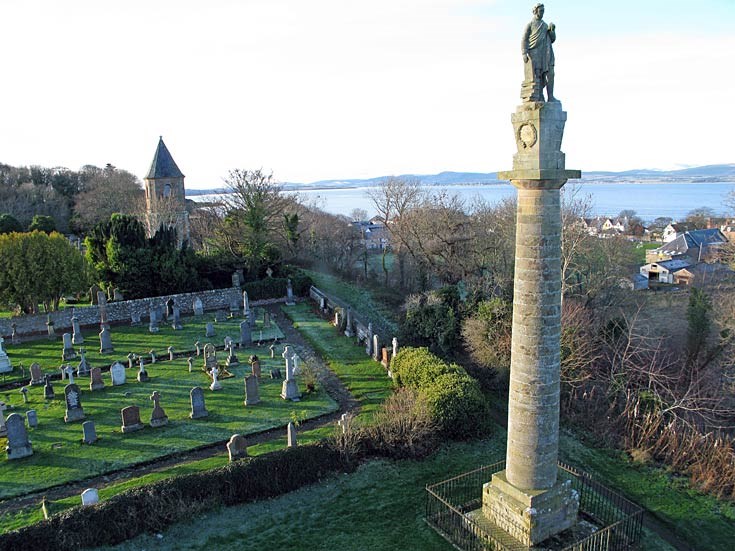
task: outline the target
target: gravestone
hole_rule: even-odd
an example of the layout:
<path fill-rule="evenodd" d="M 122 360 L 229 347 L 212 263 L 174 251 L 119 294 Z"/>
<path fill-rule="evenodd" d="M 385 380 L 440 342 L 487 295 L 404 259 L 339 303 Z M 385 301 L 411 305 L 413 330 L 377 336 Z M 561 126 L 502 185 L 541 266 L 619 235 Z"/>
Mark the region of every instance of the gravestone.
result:
<path fill-rule="evenodd" d="M 157 309 L 152 306 L 149 309 L 149 333 L 157 333 L 160 331 L 159 326 L 159 322 Z"/>
<path fill-rule="evenodd" d="M 158 391 L 154 391 L 150 397 L 150 400 L 153 401 L 154 407 L 151 416 L 150 425 L 155 428 L 167 425 L 168 423 L 168 418 L 163 409 L 160 405 L 160 394 Z"/>
<path fill-rule="evenodd" d="M 189 417 L 193 419 L 203 418 L 209 416 L 205 406 L 205 399 L 203 391 L 200 387 L 195 387 L 191 389 L 190 394 L 191 411 Z"/>
<path fill-rule="evenodd" d="M 327 302 L 325 297 L 320 297 L 320 310 L 322 313 L 326 313 L 327 309 Z"/>
<path fill-rule="evenodd" d="M 234 351 L 234 344 L 231 343 L 229 348 L 229 352 L 228 356 L 226 360 L 226 366 L 229 367 L 235 367 L 239 365 L 239 361 Z"/>
<path fill-rule="evenodd" d="M 212 391 L 217 391 L 222 389 L 221 383 L 219 382 L 218 377 L 220 370 L 215 366 L 210 370 L 210 374 L 212 377 L 212 382 L 209 388 Z"/>
<path fill-rule="evenodd" d="M 174 306 L 173 309 L 173 315 L 172 328 L 175 330 L 179 330 L 183 329 L 180 318 L 180 310 L 178 306 Z"/>
<path fill-rule="evenodd" d="M 107 297 L 103 291 L 98 291 L 97 295 L 98 297 L 98 301 L 100 317 L 100 328 L 103 329 L 109 327 L 108 323 L 107 304 Z"/>
<path fill-rule="evenodd" d="M 224 310 L 218 309 L 215 313 L 215 322 L 219 322 L 218 323 L 226 321 L 227 317 L 226 311 L 225 313 Z"/>
<path fill-rule="evenodd" d="M 67 380 L 68 378 L 69 384 L 74 384 L 74 369 L 70 366 L 72 365 L 65 365 L 63 370 L 62 370 L 66 375 Z"/>
<path fill-rule="evenodd" d="M 111 339 L 111 335 L 110 331 L 108 327 L 104 327 L 99 334 L 100 342 L 100 354 L 108 354 L 114 352 L 114 350 Z"/>
<path fill-rule="evenodd" d="M 12 329 L 11 338 L 11 343 L 14 344 L 20 344 L 21 342 L 20 338 L 17 333 L 17 325 L 14 321 L 11 324 L 11 331 Z M 2 348 L 1 344 L 0 348 Z"/>
<path fill-rule="evenodd" d="M 79 321 L 77 317 L 72 317 L 72 345 L 80 345 L 84 343 L 84 339 L 81 331 Z"/>
<path fill-rule="evenodd" d="M 169 361 L 174 360 L 175 355 L 174 352 L 173 346 L 169 346 L 167 349 L 167 351 L 169 355 Z"/>
<path fill-rule="evenodd" d="M 353 320 L 352 311 L 350 306 L 348 306 L 346 318 L 346 325 L 344 333 L 346 337 L 354 337 L 353 326 Z"/>
<path fill-rule="evenodd" d="M 128 365 L 128 369 L 132 369 L 136 358 L 135 354 L 132 353 L 132 352 L 127 355 Z"/>
<path fill-rule="evenodd" d="M 111 381 L 113 386 L 119 386 L 125 384 L 126 380 L 126 372 L 124 367 L 120 362 L 115 362 L 110 368 Z"/>
<path fill-rule="evenodd" d="M 122 408 L 121 412 L 122 422 L 121 430 L 124 434 L 140 430 L 144 428 L 140 418 L 140 412 L 139 407 L 133 405 Z"/>
<path fill-rule="evenodd" d="M 240 287 L 241 280 L 240 277 L 239 273 L 237 271 L 232 273 L 231 279 L 232 283 L 232 287 Z"/>
<path fill-rule="evenodd" d="M 90 381 L 90 391 L 97 391 L 102 389 L 106 386 L 102 377 L 102 372 L 100 367 L 96 367 L 91 370 Z M 113 370 L 111 369 L 110 371 L 113 378 L 113 385 L 115 384 Z M 123 372 L 124 375 L 124 369 Z"/>
<path fill-rule="evenodd" d="M 373 338 L 373 358 L 376 362 L 381 360 L 381 351 L 379 335 L 374 333 Z"/>
<path fill-rule="evenodd" d="M 204 347 L 204 370 L 209 372 L 212 368 L 217 367 L 216 350 L 215 346 L 211 343 L 207 343 Z"/>
<path fill-rule="evenodd" d="M 269 347 L 270 354 L 270 358 L 272 358 L 272 360 L 275 356 L 275 345 L 271 344 Z"/>
<path fill-rule="evenodd" d="M 54 324 L 54 323 L 51 319 L 50 314 L 47 317 L 46 325 L 47 327 L 47 338 L 52 341 L 55 335 Z"/>
<path fill-rule="evenodd" d="M 240 345 L 243 347 L 250 346 L 252 343 L 251 325 L 247 320 L 240 323 Z"/>
<path fill-rule="evenodd" d="M 243 291 L 242 295 L 243 297 L 243 313 L 246 318 L 248 316 L 250 312 L 250 308 L 249 299 L 247 291 Z"/>
<path fill-rule="evenodd" d="M 84 411 L 81 402 L 81 391 L 78 385 L 74 384 L 67 384 L 64 389 L 66 404 L 66 412 L 64 418 L 65 423 L 73 422 L 85 419 Z"/>
<path fill-rule="evenodd" d="M 99 501 L 99 494 L 97 489 L 93 488 L 88 488 L 81 493 L 82 506 L 91 506 L 97 504 Z"/>
<path fill-rule="evenodd" d="M 201 343 L 198 341 L 196 341 L 194 345 L 196 350 L 196 356 L 200 356 L 201 354 Z"/>
<path fill-rule="evenodd" d="M 230 462 L 243 458 L 248 456 L 247 451 L 246 440 L 244 436 L 240 434 L 234 434 L 227 443 L 227 448 Z"/>
<path fill-rule="evenodd" d="M 231 299 L 229 306 L 230 316 L 231 318 L 236 316 L 235 315 L 239 313 L 240 309 L 239 302 L 236 298 Z"/>
<path fill-rule="evenodd" d="M 27 404 L 28 402 L 28 395 L 27 397 L 28 392 L 28 388 L 26 387 L 22 387 L 20 390 L 21 394 L 22 392 L 24 404 Z"/>
<path fill-rule="evenodd" d="M 299 401 L 300 397 L 297 384 L 293 374 L 293 365 L 287 361 L 286 370 L 286 378 L 282 385 L 281 397 L 286 400 Z"/>
<path fill-rule="evenodd" d="M 251 375 L 245 378 L 245 399 L 244 404 L 247 406 L 254 405 L 260 402 L 258 378 L 253 375 Z"/>
<path fill-rule="evenodd" d="M 203 304 L 200 298 L 196 297 L 193 302 L 193 312 L 194 316 L 199 317 L 201 317 L 204 313 Z"/>
<path fill-rule="evenodd" d="M 53 387 L 51 383 L 51 379 L 50 375 L 45 375 L 44 396 L 45 400 L 51 400 L 55 399 L 55 393 Z"/>
<path fill-rule="evenodd" d="M 391 357 L 394 359 L 398 352 L 398 339 L 395 337 L 393 337 L 392 342 L 392 352 Z"/>
<path fill-rule="evenodd" d="M 90 301 L 92 305 L 98 305 L 98 297 L 97 293 L 98 293 L 100 289 L 97 285 L 94 285 L 90 287 L 89 293 L 90 297 Z"/>
<path fill-rule="evenodd" d="M 76 357 L 76 353 L 73 347 L 72 339 L 72 335 L 68 333 L 63 333 L 62 337 L 63 345 L 62 357 L 62 361 L 66 361 L 74 359 Z"/>
<path fill-rule="evenodd" d="M 130 314 L 131 320 L 130 325 L 133 326 L 140 326 L 142 323 L 142 315 L 140 311 L 134 308 L 131 308 L 131 310 Z"/>
<path fill-rule="evenodd" d="M 37 411 L 33 409 L 26 411 L 26 417 L 29 428 L 36 428 L 38 425 L 38 418 Z"/>
<path fill-rule="evenodd" d="M 259 378 L 261 377 L 261 368 L 260 361 L 257 355 L 253 355 L 250 359 L 250 360 L 252 375 Z"/>
<path fill-rule="evenodd" d="M 32 385 L 39 385 L 44 384 L 44 377 L 40 365 L 35 362 L 30 365 L 30 378 L 31 376 L 30 383 Z"/>
<path fill-rule="evenodd" d="M 287 289 L 286 304 L 287 306 L 291 306 L 295 305 L 292 282 L 290 278 L 288 278 L 287 281 Z"/>
<path fill-rule="evenodd" d="M 289 422 L 287 428 L 287 447 L 297 447 L 297 436 L 296 427 L 293 422 Z"/>
<path fill-rule="evenodd" d="M 351 420 L 351 416 L 347 413 L 343 413 L 338 421 L 338 425 L 341 429 L 342 433 L 345 434 L 349 431 L 350 422 Z"/>
<path fill-rule="evenodd" d="M 165 309 L 166 307 L 165 313 L 166 319 L 167 321 L 171 319 L 173 315 L 173 311 L 175 303 L 173 299 L 169 298 L 165 303 Z"/>
<path fill-rule="evenodd" d="M 341 326 L 342 318 L 342 313 L 339 309 L 335 312 L 334 319 L 334 326 L 339 330 Z"/>
<path fill-rule="evenodd" d="M 7 407 L 4 402 L 0 401 L 0 436 L 6 436 L 7 432 L 7 428 L 5 423 L 5 419 L 4 412 L 7 408 Z"/>
<path fill-rule="evenodd" d="M 187 359 L 188 372 L 191 373 L 193 369 L 194 358 L 190 356 Z"/>
<path fill-rule="evenodd" d="M 137 378 L 138 382 L 144 383 L 149 381 L 149 376 L 144 366 L 144 362 L 143 358 L 139 358 L 139 370 L 137 374 Z"/>
<path fill-rule="evenodd" d="M 83 434 L 82 443 L 90 445 L 94 443 L 98 440 L 95 426 L 94 421 L 88 420 L 82 424 Z"/>
<path fill-rule="evenodd" d="M 373 329 L 371 321 L 368 325 L 366 340 L 366 356 L 372 356 L 373 336 Z"/>
<path fill-rule="evenodd" d="M 256 312 L 255 308 L 252 308 L 248 313 L 246 317 L 246 318 L 249 323 L 251 327 L 251 328 L 256 326 Z"/>
<path fill-rule="evenodd" d="M 286 345 L 282 354 L 285 362 L 285 367 L 287 374 L 292 368 L 292 362 L 293 354 L 289 345 Z"/>
<path fill-rule="evenodd" d="M 125 300 L 123 295 L 119 289 L 117 288 L 116 287 L 113 291 L 113 300 L 119 302 L 119 301 L 123 301 Z"/>
<path fill-rule="evenodd" d="M 223 347 L 226 352 L 231 346 L 233 341 L 232 341 L 231 337 L 227 336 L 226 335 L 223 341 Z"/>
<path fill-rule="evenodd" d="M 215 336 L 215 332 L 213 323 L 209 322 L 206 324 L 205 337 L 210 338 Z"/>
<path fill-rule="evenodd" d="M 279 368 L 275 368 L 270 370 L 270 378 L 272 379 L 281 380 L 283 377 L 281 372 Z"/>
<path fill-rule="evenodd" d="M 150 350 L 149 352 L 151 363 L 151 364 L 155 364 L 157 359 L 157 358 L 156 354 L 154 350 Z"/>
<path fill-rule="evenodd" d="M 81 376 L 89 374 L 91 367 L 86 358 L 86 349 L 80 347 L 79 354 L 81 358 L 79 363 L 77 367 L 77 375 Z"/>
<path fill-rule="evenodd" d="M 271 316 L 269 311 L 265 310 L 264 313 L 264 327 L 266 328 L 270 328 L 271 326 Z"/>
<path fill-rule="evenodd" d="M 390 364 L 389 349 L 383 346 L 382 351 L 382 358 L 381 363 L 384 368 L 388 369 Z"/>
<path fill-rule="evenodd" d="M 29 439 L 24 419 L 19 413 L 11 413 L 6 420 L 7 443 L 6 450 L 8 459 L 13 460 L 23 458 L 33 454 L 32 444 Z"/>

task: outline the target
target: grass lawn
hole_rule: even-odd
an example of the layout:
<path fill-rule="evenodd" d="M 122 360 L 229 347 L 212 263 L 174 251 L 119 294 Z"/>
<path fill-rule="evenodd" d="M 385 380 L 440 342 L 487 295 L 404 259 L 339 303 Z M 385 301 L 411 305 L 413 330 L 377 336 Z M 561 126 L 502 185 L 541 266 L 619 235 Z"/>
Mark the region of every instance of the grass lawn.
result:
<path fill-rule="evenodd" d="M 279 354 L 271 361 L 266 347 L 254 347 L 237 351 L 241 366 L 230 369 L 234 377 L 222 381 L 223 391 L 214 392 L 208 391 L 209 379 L 201 370 L 202 359 L 196 362 L 194 372 L 189 374 L 185 358 L 146 365 L 151 381 L 139 384 L 135 379 L 136 369 L 129 370 L 126 385 L 112 387 L 108 372 L 104 374 L 106 388 L 96 392 L 88 391 L 89 377 L 76 378 L 82 389 L 82 403 L 88 419 L 94 420 L 100 441 L 91 446 L 81 444 L 81 422 L 64 424 L 63 386 L 55 382 L 56 400 L 44 401 L 42 386 L 29 387 L 29 404 L 24 404 L 19 391 L 0 393 L 1 398 L 22 414 L 32 408 L 38 411 L 39 427 L 28 430 L 34 449 L 34 456 L 18 460 L 0 459 L 0 500 L 48 487 L 113 471 L 161 456 L 195 448 L 201 445 L 228 439 L 234 433 L 251 433 L 283 425 L 292 419 L 303 420 L 336 410 L 338 405 L 322 391 L 312 395 L 305 395 L 301 402 L 286 402 L 280 398 L 281 381 L 272 380 L 266 375 L 271 367 L 282 367 L 283 361 Z M 154 389 L 162 395 L 161 403 L 170 420 L 166 427 L 155 429 L 148 426 L 141 431 L 123 435 L 120 430 L 120 409 L 128 405 L 139 405 L 144 424 L 150 419 L 152 404 L 149 398 Z M 243 406 L 244 392 L 243 378 L 250 370 L 246 357 L 254 352 L 260 356 L 263 373 L 260 388 L 261 404 L 249 407 Z M 113 327 L 113 342 L 127 342 L 126 350 L 140 350 L 172 341 L 161 340 L 162 335 L 149 335 L 146 328 L 125 327 L 116 332 Z M 195 385 L 204 388 L 209 417 L 193 421 L 188 418 L 190 407 L 189 392 Z M 35 343 L 25 343 L 26 354 L 31 354 Z M 38 347 L 45 348 L 50 344 L 45 341 L 37 341 Z M 180 336 L 182 349 L 184 342 L 194 342 L 190 339 Z M 126 338 L 115 341 L 115 333 Z M 0 447 L 4 447 L 6 440 L 1 438 Z"/>
<path fill-rule="evenodd" d="M 200 318 L 182 317 L 182 330 L 173 330 L 170 324 L 161 323 L 159 333 L 149 333 L 147 324 L 135 327 L 128 325 L 113 325 L 110 330 L 115 353 L 104 355 L 100 353 L 99 331 L 97 327 L 82 330 L 84 344 L 75 348 L 85 347 L 86 357 L 92 367 L 109 367 L 117 359 L 127 366 L 127 354 L 132 352 L 139 355 L 145 355 L 146 366 L 150 360 L 149 351 L 154 349 L 157 357 L 168 357 L 167 348 L 172 345 L 175 352 L 194 351 L 196 340 L 203 344 L 210 342 L 222 347 L 225 336 L 229 336 L 237 341 L 240 334 L 239 325 L 242 319 L 236 318 L 214 323 L 216 337 L 205 338 L 205 324 L 214 321 L 214 315 L 205 315 Z M 33 362 L 37 362 L 46 373 L 59 373 L 59 368 L 62 364 L 63 339 L 60 330 L 54 340 L 43 338 L 14 345 L 7 340 L 3 345 L 13 365 L 13 372 L 0 375 L 0 384 L 21 380 L 20 364 L 25 368 L 26 376 L 23 381 L 28 382 L 28 369 Z M 264 340 L 282 339 L 284 335 L 274 323 L 270 328 L 264 328 L 261 315 L 251 335 L 255 341 L 259 340 L 261 331 Z M 261 357 L 269 354 L 267 348 L 257 354 Z M 79 363 L 79 359 L 66 362 L 75 367 Z"/>
<path fill-rule="evenodd" d="M 636 261 L 638 266 L 645 264 L 646 251 L 651 250 L 658 248 L 662 246 L 662 244 L 657 242 L 648 242 L 646 243 L 642 242 L 633 244 L 633 248 Z"/>

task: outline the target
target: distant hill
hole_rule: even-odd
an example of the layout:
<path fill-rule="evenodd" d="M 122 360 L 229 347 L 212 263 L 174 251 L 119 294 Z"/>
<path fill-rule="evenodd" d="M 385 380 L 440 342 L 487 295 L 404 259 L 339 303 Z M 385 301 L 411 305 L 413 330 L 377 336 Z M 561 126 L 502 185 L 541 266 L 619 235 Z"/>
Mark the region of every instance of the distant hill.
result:
<path fill-rule="evenodd" d="M 667 171 L 640 169 L 619 172 L 605 171 L 595 171 L 583 172 L 582 181 L 626 182 L 637 181 L 675 181 L 679 180 L 691 182 L 735 181 L 735 164 L 718 164 Z M 498 180 L 496 172 L 486 173 L 444 171 L 437 174 L 428 175 L 412 174 L 404 174 L 396 177 L 401 178 L 416 178 L 426 185 L 446 186 L 459 185 L 484 185 L 505 183 Z M 302 189 L 330 189 L 368 187 L 377 184 L 387 176 L 374 177 L 376 178 L 362 179 L 322 180 L 307 184 L 287 182 L 283 184 L 284 189 L 291 191 Z M 203 190 L 199 189 L 186 189 L 186 196 L 221 193 L 226 192 L 224 188 Z"/>

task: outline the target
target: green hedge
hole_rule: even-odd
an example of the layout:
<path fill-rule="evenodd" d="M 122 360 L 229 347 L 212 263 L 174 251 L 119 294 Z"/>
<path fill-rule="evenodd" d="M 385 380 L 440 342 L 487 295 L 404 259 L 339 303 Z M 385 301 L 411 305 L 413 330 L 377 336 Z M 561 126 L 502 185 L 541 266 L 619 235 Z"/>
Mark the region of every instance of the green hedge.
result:
<path fill-rule="evenodd" d="M 179 476 L 127 491 L 91 507 L 76 507 L 41 522 L 0 536 L 0 551 L 49 550 L 61 551 L 106 545 L 115 545 L 145 532 L 159 531 L 174 523 L 220 506 L 228 506 L 277 496 L 315 482 L 334 472 L 351 470 L 355 466 L 333 447 L 325 443 L 291 448 L 257 457 L 251 460 L 231 463 L 224 467 L 205 472 Z"/>
<path fill-rule="evenodd" d="M 250 282 L 244 283 L 242 287 L 244 291 L 248 291 L 248 296 L 250 300 L 261 300 L 281 297 L 285 297 L 287 293 L 287 278 L 274 278 L 272 277 Z M 301 273 L 296 273 L 291 277 L 294 294 L 296 296 L 305 296 L 309 294 L 309 289 L 312 284 L 311 278 Z"/>
<path fill-rule="evenodd" d="M 477 381 L 468 375 L 464 368 L 456 364 L 448 364 L 425 348 L 403 347 L 391 362 L 391 371 L 396 384 L 417 389 L 420 393 L 422 399 L 426 401 L 432 416 L 446 435 L 456 438 L 464 438 L 487 432 L 490 423 L 488 405 Z"/>

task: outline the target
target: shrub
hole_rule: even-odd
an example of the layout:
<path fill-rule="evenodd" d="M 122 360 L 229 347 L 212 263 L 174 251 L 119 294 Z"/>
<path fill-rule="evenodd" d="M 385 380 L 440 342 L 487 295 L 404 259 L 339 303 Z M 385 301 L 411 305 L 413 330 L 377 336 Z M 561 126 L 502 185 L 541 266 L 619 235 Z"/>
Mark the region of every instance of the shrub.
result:
<path fill-rule="evenodd" d="M 242 290 L 247 291 L 250 300 L 261 300 L 286 296 L 287 292 L 287 278 L 283 277 L 269 277 L 260 280 L 248 282 L 242 285 Z M 297 273 L 292 279 L 292 287 L 296 296 L 307 296 L 313 281 L 307 276 L 301 273 Z"/>
<path fill-rule="evenodd" d="M 391 370 L 395 383 L 400 386 L 406 386 L 418 389 L 430 384 L 440 375 L 449 372 L 463 373 L 463 369 L 455 364 L 449 365 L 425 348 L 403 347 L 391 361 Z"/>
<path fill-rule="evenodd" d="M 454 438 L 464 438 L 478 435 L 486 431 L 488 427 L 489 415 L 487 404 L 479 386 L 478 382 L 465 373 L 457 373 L 450 372 L 439 375 L 431 384 L 421 388 L 421 399 L 425 401 L 429 411 L 444 433 Z"/>

